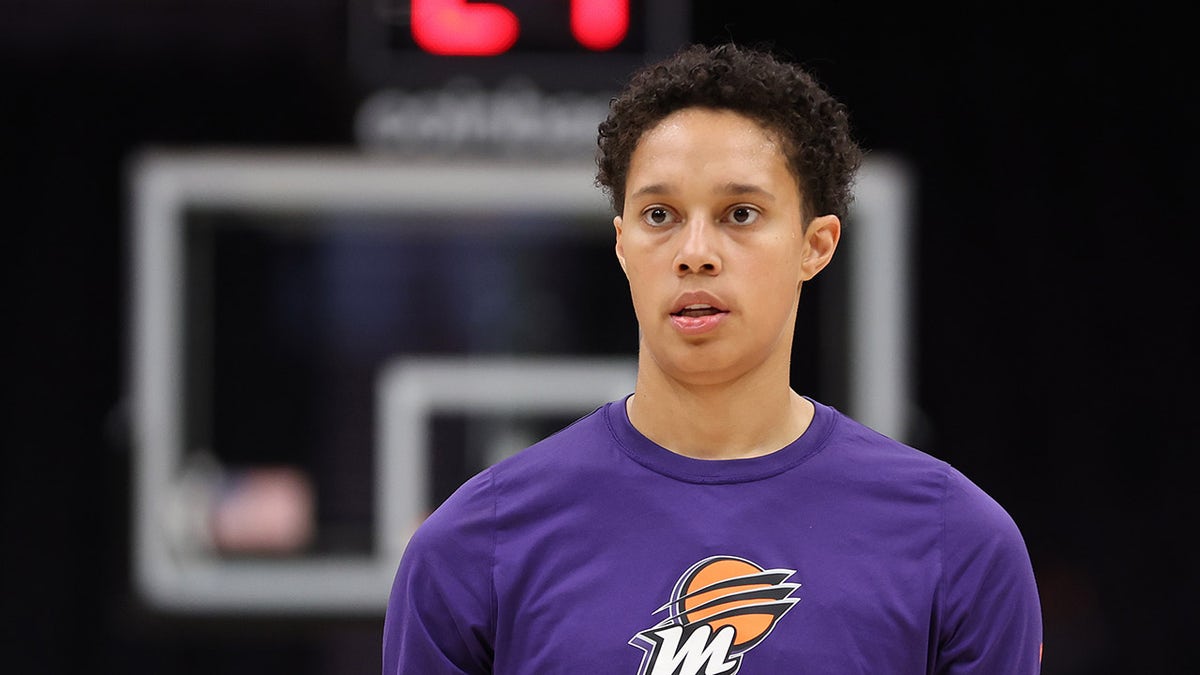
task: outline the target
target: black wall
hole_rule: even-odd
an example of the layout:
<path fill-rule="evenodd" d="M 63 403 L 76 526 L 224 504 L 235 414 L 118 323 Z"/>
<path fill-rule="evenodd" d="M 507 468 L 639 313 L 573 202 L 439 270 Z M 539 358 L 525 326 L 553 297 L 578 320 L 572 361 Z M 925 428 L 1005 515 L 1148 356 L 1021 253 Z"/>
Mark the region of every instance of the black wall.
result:
<path fill-rule="evenodd" d="M 786 12 L 776 2 L 746 0 L 736 3 L 697 2 L 691 24 L 694 38 L 772 42 L 806 63 L 848 104 L 865 146 L 904 155 L 918 171 L 917 369 L 923 449 L 954 463 L 1007 506 L 1027 536 L 1045 602 L 1047 674 L 1187 672 L 1194 661 L 1196 490 L 1192 471 L 1198 403 L 1197 158 L 1195 23 L 1181 13 L 1143 2 L 1107 10 L 947 6 L 937 10 L 901 6 L 881 11 L 871 3 L 811 3 Z M 0 20 L 0 149 L 3 153 L 3 384 L 3 658 L 20 672 L 333 673 L 377 672 L 381 621 L 236 622 L 158 617 L 140 607 L 129 588 L 129 455 L 123 417 L 127 264 L 123 166 L 129 152 L 144 145 L 328 146 L 352 142 L 352 115 L 360 97 L 347 74 L 344 8 L 338 0 L 6 2 Z"/>

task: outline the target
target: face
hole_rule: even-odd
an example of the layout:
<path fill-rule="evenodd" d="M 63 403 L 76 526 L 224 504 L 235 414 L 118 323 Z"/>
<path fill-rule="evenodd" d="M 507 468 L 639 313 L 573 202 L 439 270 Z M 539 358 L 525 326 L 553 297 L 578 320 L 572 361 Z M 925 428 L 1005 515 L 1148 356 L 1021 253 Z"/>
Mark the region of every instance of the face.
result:
<path fill-rule="evenodd" d="M 641 332 L 640 369 L 651 368 L 669 378 L 694 384 L 716 384 L 761 371 L 787 378 L 798 299 L 803 282 L 813 277 L 831 258 L 841 230 L 836 216 L 821 216 L 804 223 L 798 184 L 773 136 L 749 118 L 733 112 L 689 108 L 670 115 L 642 137 L 630 160 L 623 213 L 615 219 L 617 256 L 627 276 Z"/>

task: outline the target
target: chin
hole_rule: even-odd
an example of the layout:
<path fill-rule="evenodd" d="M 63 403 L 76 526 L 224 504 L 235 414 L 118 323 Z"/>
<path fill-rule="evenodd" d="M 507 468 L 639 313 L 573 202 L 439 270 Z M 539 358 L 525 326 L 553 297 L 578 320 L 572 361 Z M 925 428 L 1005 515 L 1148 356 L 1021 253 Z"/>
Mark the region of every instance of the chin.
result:
<path fill-rule="evenodd" d="M 721 384 L 736 379 L 749 370 L 730 360 L 702 356 L 697 354 L 690 357 L 661 360 L 655 358 L 655 362 L 666 376 L 676 381 L 687 384 L 700 386 Z"/>

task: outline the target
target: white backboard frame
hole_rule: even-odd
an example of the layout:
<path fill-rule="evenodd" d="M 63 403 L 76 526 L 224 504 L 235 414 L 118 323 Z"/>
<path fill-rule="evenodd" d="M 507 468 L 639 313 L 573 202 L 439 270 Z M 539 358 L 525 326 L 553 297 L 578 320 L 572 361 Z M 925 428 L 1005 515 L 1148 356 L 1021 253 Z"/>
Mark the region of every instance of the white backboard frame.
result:
<path fill-rule="evenodd" d="M 376 445 L 376 543 L 373 555 L 273 560 L 226 560 L 178 545 L 172 518 L 187 490 L 182 424 L 186 407 L 183 390 L 184 209 L 191 206 L 293 210 L 340 208 L 392 212 L 447 211 L 484 214 L 581 214 L 607 229 L 612 213 L 593 181 L 592 163 L 485 160 L 390 160 L 340 152 L 183 151 L 157 150 L 139 155 L 130 167 L 132 238 L 130 364 L 134 456 L 132 540 L 135 588 L 151 605 L 164 610 L 194 613 L 353 614 L 382 613 L 398 559 L 423 504 L 428 440 L 425 422 L 437 410 L 579 413 L 633 390 L 634 354 L 625 359 L 398 359 L 380 373 L 377 403 L 381 417 Z M 902 161 L 872 157 L 860 175 L 854 212 L 856 246 L 850 251 L 849 352 L 851 414 L 879 431 L 903 439 L 911 406 L 910 321 L 912 179 Z"/>

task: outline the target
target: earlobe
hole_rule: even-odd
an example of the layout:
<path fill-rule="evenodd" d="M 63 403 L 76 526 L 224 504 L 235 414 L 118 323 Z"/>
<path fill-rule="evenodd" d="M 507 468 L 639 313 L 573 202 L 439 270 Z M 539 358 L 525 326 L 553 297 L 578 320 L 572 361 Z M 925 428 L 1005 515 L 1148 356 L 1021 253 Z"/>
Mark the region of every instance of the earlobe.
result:
<path fill-rule="evenodd" d="M 622 243 L 622 220 L 621 216 L 615 216 L 613 222 L 615 233 L 615 253 L 622 270 L 627 273 Z"/>
<path fill-rule="evenodd" d="M 826 215 L 814 218 L 808 225 L 805 232 L 805 251 L 802 263 L 803 280 L 807 281 L 816 276 L 831 260 L 839 242 L 841 229 L 840 219 L 835 215 Z"/>

